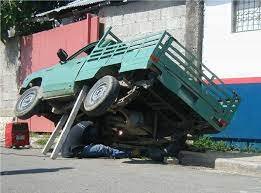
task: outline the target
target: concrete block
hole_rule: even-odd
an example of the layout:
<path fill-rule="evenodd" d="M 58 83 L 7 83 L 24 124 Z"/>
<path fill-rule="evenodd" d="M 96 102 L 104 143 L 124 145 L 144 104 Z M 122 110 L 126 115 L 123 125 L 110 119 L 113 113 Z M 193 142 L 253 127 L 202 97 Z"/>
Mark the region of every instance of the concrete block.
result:
<path fill-rule="evenodd" d="M 6 108 L 2 108 L 0 112 L 0 117 L 12 116 L 16 116 L 14 114 L 14 108 L 8 108 L 4 107 Z"/>
<path fill-rule="evenodd" d="M 179 16 L 181 17 L 176 17 L 173 19 L 177 18 L 178 24 L 177 23 L 177 28 L 183 28 L 185 31 L 186 23 L 186 18 L 183 16 Z"/>
<path fill-rule="evenodd" d="M 140 23 L 140 32 L 144 34 L 145 33 L 153 32 L 152 31 L 152 22 L 143 22 L 145 23 Z"/>
<path fill-rule="evenodd" d="M 168 18 L 170 19 L 166 20 L 167 26 L 166 24 L 167 29 L 171 29 L 169 30 L 175 29 L 179 29 L 183 28 L 185 32 L 185 26 L 186 22 L 185 17 L 174 17 L 172 18 Z"/>
<path fill-rule="evenodd" d="M 124 24 L 126 25 L 119 26 L 119 30 L 121 31 L 120 35 L 121 37 L 126 36 L 127 36 L 131 33 L 128 31 L 130 31 L 129 29 L 129 25 L 128 24 Z"/>
<path fill-rule="evenodd" d="M 120 32 L 121 34 L 121 25 L 112 25 L 112 32 L 116 34 L 117 36 Z"/>
<path fill-rule="evenodd" d="M 179 27 L 177 27 L 179 23 L 178 19 L 174 18 L 170 18 L 164 21 L 166 21 L 166 29 L 168 30 L 172 30 L 177 28 Z"/>
<path fill-rule="evenodd" d="M 9 122 L 13 120 L 13 117 L 12 116 L 6 117 L 1 117 L 0 115 L 0 130 L 3 130 L 7 122 Z"/>
<path fill-rule="evenodd" d="M 112 17 L 108 16 L 109 17 L 104 17 L 102 21 L 104 23 L 106 23 L 106 25 L 111 26 L 113 24 L 112 19 Z"/>
<path fill-rule="evenodd" d="M 152 21 L 152 30 L 153 32 L 162 31 L 168 29 L 166 27 L 167 21 L 165 20 L 154 20 L 156 21 Z"/>
<path fill-rule="evenodd" d="M 129 27 L 129 36 L 133 38 L 134 36 L 141 33 L 140 23 L 132 23 L 134 24 L 130 24 Z"/>
<path fill-rule="evenodd" d="M 118 15 L 111 17 L 112 19 L 112 25 L 122 25 L 123 17 L 122 15 Z"/>
<path fill-rule="evenodd" d="M 186 165 L 200 166 L 211 167 L 218 170 L 229 172 L 238 173 L 244 175 L 246 175 L 261 176 L 261 154 L 250 153 L 228 152 L 211 152 L 201 153 L 197 152 L 181 151 L 179 155 L 179 159 L 181 164 Z"/>
<path fill-rule="evenodd" d="M 149 21 L 154 21 L 162 19 L 161 18 L 161 9 L 154 9 L 156 10 L 151 10 L 147 13 L 149 13 L 148 18 Z"/>
<path fill-rule="evenodd" d="M 171 7 L 165 7 L 167 8 L 162 8 L 161 11 L 161 17 L 162 19 L 166 19 L 171 17 L 171 14 L 173 10 L 172 11 Z"/>
<path fill-rule="evenodd" d="M 180 29 L 176 28 L 178 29 L 168 30 L 168 31 L 173 37 L 177 39 L 180 43 L 184 45 L 185 41 L 185 29 Z"/>
<path fill-rule="evenodd" d="M 4 141 L 5 137 L 4 134 L 5 136 L 5 129 L 6 123 L 13 121 L 15 119 L 11 116 L 7 117 L 1 117 L 0 115 L 0 140 L 3 141 Z"/>
<path fill-rule="evenodd" d="M 123 25 L 124 27 L 114 30 L 114 32 L 121 37 L 125 37 L 130 38 L 126 36 L 134 37 L 132 36 L 139 36 L 142 34 L 146 34 L 150 32 L 153 32 L 165 30 L 173 30 L 177 28 L 182 28 L 185 24 L 184 19 L 185 21 L 185 12 L 186 6 L 179 2 L 174 2 L 170 1 L 164 2 L 159 2 L 155 1 L 153 2 L 147 1 L 149 2 L 133 2 L 133 3 L 120 6 L 113 6 L 102 8 L 99 12 L 99 16 L 104 17 L 105 27 L 112 26 L 119 26 Z M 129 25 L 128 29 L 125 25 Z M 183 19 L 179 17 L 184 17 Z"/>
<path fill-rule="evenodd" d="M 162 19 L 166 19 L 174 17 L 178 17 L 183 16 L 185 17 L 186 11 L 186 6 L 184 5 L 180 5 L 178 6 L 174 6 L 163 8 L 161 10 L 161 15 Z"/>
<path fill-rule="evenodd" d="M 132 14 L 124 14 L 123 17 L 123 24 L 131 24 L 136 22 L 136 18 L 135 14 L 131 13 Z"/>
<path fill-rule="evenodd" d="M 0 94 L 2 94 L 2 100 L 4 101 L 8 101 L 9 99 L 9 94 L 4 88 L 4 92 Z"/>
<path fill-rule="evenodd" d="M 149 16 L 149 12 L 147 11 L 144 11 L 135 13 L 134 12 L 136 19 L 135 21 L 138 22 L 144 22 L 148 21 Z"/>
<path fill-rule="evenodd" d="M 9 99 L 11 100 L 3 100 L 3 107 L 6 111 L 8 108 L 8 110 L 12 109 L 13 110 L 16 103 L 16 102 L 17 101 L 13 100 Z"/>
<path fill-rule="evenodd" d="M 173 15 L 173 17 L 177 17 L 181 16 L 185 17 L 186 13 L 186 5 L 181 5 L 173 7 L 172 17 Z"/>
<path fill-rule="evenodd" d="M 215 169 L 219 170 L 233 172 L 248 175 L 255 175 L 261 176 L 261 156 L 254 156 L 250 158 L 252 159 L 242 158 L 244 159 L 237 158 L 231 159 L 217 158 L 215 161 Z M 253 159 L 257 159 L 257 161 L 252 161 Z"/>

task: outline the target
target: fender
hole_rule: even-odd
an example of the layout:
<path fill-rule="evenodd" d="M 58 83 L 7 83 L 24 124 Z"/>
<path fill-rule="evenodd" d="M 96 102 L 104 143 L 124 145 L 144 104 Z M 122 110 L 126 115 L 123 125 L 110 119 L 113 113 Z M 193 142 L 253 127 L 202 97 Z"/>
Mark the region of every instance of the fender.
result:
<path fill-rule="evenodd" d="M 36 79 L 41 78 L 43 82 L 44 80 L 43 72 L 46 70 L 41 70 L 36 72 L 35 72 L 27 76 L 24 80 L 20 88 L 19 93 L 19 94 L 23 94 L 22 93 L 27 87 L 29 87 L 29 84 Z"/>

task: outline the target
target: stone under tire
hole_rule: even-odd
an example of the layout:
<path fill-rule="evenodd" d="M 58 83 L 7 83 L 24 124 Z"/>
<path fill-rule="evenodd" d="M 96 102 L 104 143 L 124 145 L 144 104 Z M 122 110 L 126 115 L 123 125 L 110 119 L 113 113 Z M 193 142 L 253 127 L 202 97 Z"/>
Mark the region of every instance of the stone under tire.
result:
<path fill-rule="evenodd" d="M 16 103 L 14 112 L 15 112 L 16 117 L 17 117 L 20 119 L 24 120 L 29 118 L 36 114 L 39 109 L 38 110 L 38 106 L 41 100 L 40 97 L 40 90 L 39 86 L 35 86 L 26 90 L 19 98 Z"/>
<path fill-rule="evenodd" d="M 120 88 L 120 86 L 118 80 L 112 76 L 108 75 L 107 75 L 98 80 L 92 87 L 89 91 L 84 101 L 84 110 L 88 116 L 99 116 L 104 114 L 111 106 L 116 100 L 118 96 Z"/>

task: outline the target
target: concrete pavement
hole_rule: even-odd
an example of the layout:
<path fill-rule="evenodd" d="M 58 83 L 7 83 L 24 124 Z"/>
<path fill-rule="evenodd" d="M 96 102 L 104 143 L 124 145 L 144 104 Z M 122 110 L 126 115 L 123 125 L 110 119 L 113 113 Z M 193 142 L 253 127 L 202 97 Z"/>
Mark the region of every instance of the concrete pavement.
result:
<path fill-rule="evenodd" d="M 261 177 L 261 153 L 250 153 L 228 152 L 217 152 L 209 151 L 204 153 L 187 151 L 181 151 L 179 155 L 179 160 L 170 158 L 170 159 L 166 158 L 165 163 L 173 164 L 177 164 L 179 163 L 183 165 L 197 166 L 201 166 L 213 168 L 217 170 L 233 173 L 236 173 L 244 175 L 248 175 L 257 176 Z M 36 144 L 32 142 L 35 141 L 39 138 L 31 139 L 33 147 L 42 148 L 44 147 Z"/>
<path fill-rule="evenodd" d="M 95 193 L 102 193 L 106 192 L 111 193 L 123 192 L 128 193 L 160 192 L 195 193 L 259 193 L 261 189 L 261 178 L 257 177 L 245 176 L 225 173 L 210 169 L 199 167 L 155 164 L 155 163 L 143 160 L 133 160 L 125 159 L 121 160 L 101 159 L 64 159 L 60 158 L 53 160 L 40 154 L 41 149 L 27 149 L 23 150 L 7 149 L 1 148 L 1 174 L 0 178 L 1 184 L 1 192 L 6 193 L 78 193 L 86 192 Z"/>

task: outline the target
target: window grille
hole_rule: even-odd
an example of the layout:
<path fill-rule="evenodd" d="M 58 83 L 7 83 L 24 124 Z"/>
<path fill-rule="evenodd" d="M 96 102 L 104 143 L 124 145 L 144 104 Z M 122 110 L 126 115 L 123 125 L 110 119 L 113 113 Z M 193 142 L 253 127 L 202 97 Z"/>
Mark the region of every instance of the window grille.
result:
<path fill-rule="evenodd" d="M 261 0 L 237 0 L 233 1 L 233 19 L 232 31 L 235 32 L 243 32 L 247 31 L 260 30 L 261 28 Z"/>

